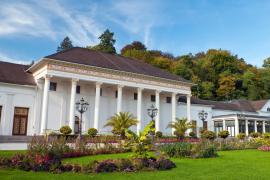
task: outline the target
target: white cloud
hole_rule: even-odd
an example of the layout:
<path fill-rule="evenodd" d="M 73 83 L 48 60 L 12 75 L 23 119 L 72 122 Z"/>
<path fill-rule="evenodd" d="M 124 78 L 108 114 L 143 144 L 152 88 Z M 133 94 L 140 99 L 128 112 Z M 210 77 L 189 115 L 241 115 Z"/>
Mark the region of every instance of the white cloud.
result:
<path fill-rule="evenodd" d="M 26 60 L 25 60 L 14 58 L 11 56 L 0 52 L 0 61 L 10 62 L 20 64 L 30 64 L 31 62 L 32 61 Z"/>
<path fill-rule="evenodd" d="M 23 34 L 34 36 L 42 37 L 46 37 L 57 41 L 61 41 L 63 37 L 69 36 L 75 45 L 83 46 L 97 43 L 97 37 L 101 34 L 103 29 L 102 25 L 98 24 L 96 20 L 90 16 L 93 15 L 90 8 L 88 12 L 82 12 L 69 9 L 64 5 L 58 1 L 50 0 L 46 1 L 27 1 L 28 3 L 15 2 L 11 2 L 3 3 L 0 7 L 0 36 L 14 35 Z"/>
<path fill-rule="evenodd" d="M 55 33 L 51 28 L 50 20 L 49 22 L 42 14 L 37 13 L 35 9 L 29 5 L 20 3 L 9 3 L 5 4 L 0 5 L 0 36 L 5 36 L 11 34 L 24 34 L 34 36 L 47 36 L 51 38 L 55 38 Z"/>

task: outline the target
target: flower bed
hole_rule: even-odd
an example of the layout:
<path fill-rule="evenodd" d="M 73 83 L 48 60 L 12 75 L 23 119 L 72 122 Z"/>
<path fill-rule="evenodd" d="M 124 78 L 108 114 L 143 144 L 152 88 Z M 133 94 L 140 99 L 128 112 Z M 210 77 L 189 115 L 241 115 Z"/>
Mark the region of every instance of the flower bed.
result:
<path fill-rule="evenodd" d="M 258 149 L 258 150 L 263 151 L 270 151 L 270 146 L 264 145 L 262 147 L 261 145 Z"/>
<path fill-rule="evenodd" d="M 53 158 L 55 157 L 37 155 L 35 156 L 26 155 L 18 154 L 11 158 L 4 157 L 0 158 L 0 167 L 4 167 L 15 168 L 22 170 L 29 171 L 40 171 L 55 172 L 59 173 L 64 172 L 89 173 L 114 172 L 130 172 L 148 170 L 167 170 L 176 167 L 174 163 L 170 160 L 163 157 L 158 159 L 154 158 L 141 158 L 125 159 L 121 159 L 111 160 L 111 159 L 100 161 L 95 161 L 83 166 L 76 164 L 62 164 L 61 159 Z"/>
<path fill-rule="evenodd" d="M 184 142 L 188 142 L 193 143 L 197 142 L 195 143 L 202 141 L 198 138 L 187 138 L 181 139 L 174 137 L 165 137 L 163 138 L 159 138 L 155 140 L 155 143 L 171 143 Z"/>

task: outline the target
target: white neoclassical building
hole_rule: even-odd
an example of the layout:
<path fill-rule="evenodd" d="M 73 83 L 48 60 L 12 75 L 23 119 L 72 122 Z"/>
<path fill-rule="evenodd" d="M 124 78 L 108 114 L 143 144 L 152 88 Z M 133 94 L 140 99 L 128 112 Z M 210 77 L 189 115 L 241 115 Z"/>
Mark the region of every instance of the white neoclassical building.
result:
<path fill-rule="evenodd" d="M 185 117 L 197 126 L 196 132 L 203 127 L 217 132 L 223 129 L 229 130 L 232 137 L 241 132 L 247 133 L 254 132 L 270 132 L 270 104 L 269 100 L 255 101 L 245 101 L 219 102 L 196 99 L 191 97 L 191 88 L 194 84 L 178 76 L 169 73 L 138 60 L 91 50 L 83 48 L 72 48 L 65 51 L 46 56 L 30 67 L 23 65 L 4 62 L 0 62 L 0 142 L 7 136 L 24 136 L 41 135 L 50 131 L 57 131 L 61 126 L 68 125 L 73 129 L 73 134 L 78 132 L 79 115 L 74 104 L 82 98 L 89 103 L 88 109 L 82 116 L 82 131 L 86 132 L 88 128 L 94 127 L 101 133 L 109 133 L 111 129 L 104 126 L 108 118 L 119 112 L 130 112 L 141 122 L 131 129 L 138 132 L 151 120 L 146 111 L 152 105 L 158 108 L 158 113 L 155 119 L 157 131 L 161 131 L 165 134 L 172 134 L 172 129 L 167 128 L 168 123 L 178 118 Z M 204 120 L 198 115 L 203 111 L 205 115 Z"/>

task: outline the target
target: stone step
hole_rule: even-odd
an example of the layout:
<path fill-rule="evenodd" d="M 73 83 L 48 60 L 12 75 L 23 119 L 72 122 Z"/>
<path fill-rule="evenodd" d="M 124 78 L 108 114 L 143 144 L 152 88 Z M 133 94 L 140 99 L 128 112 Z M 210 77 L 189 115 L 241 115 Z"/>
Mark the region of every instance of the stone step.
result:
<path fill-rule="evenodd" d="M 33 137 L 34 136 L 5 136 L 1 135 L 0 138 L 0 143 L 27 143 L 31 142 L 31 141 Z"/>

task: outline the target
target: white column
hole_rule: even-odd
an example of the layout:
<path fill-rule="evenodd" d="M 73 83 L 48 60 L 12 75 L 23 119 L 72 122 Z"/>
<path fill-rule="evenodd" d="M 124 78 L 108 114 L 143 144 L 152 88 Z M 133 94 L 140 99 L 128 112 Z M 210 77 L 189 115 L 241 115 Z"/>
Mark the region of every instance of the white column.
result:
<path fill-rule="evenodd" d="M 100 100 L 100 91 L 102 83 L 98 82 L 96 84 L 96 88 L 95 103 L 94 118 L 94 129 L 95 127 L 98 131 L 99 112 Z"/>
<path fill-rule="evenodd" d="M 75 119 L 75 105 L 76 89 L 78 79 L 72 79 L 71 84 L 71 88 L 70 101 L 70 105 L 69 120 L 69 125 L 72 130 L 72 133 L 74 133 Z"/>
<path fill-rule="evenodd" d="M 186 109 L 187 107 L 187 121 L 190 122 L 191 122 L 191 96 L 189 93 L 186 97 L 187 100 L 186 105 L 187 103 Z M 193 130 L 189 129 L 187 131 L 187 135 Z"/>
<path fill-rule="evenodd" d="M 263 121 L 263 133 L 265 133 L 265 121 Z"/>
<path fill-rule="evenodd" d="M 237 117 L 235 119 L 235 138 L 239 133 L 239 121 Z"/>
<path fill-rule="evenodd" d="M 172 93 L 172 122 L 175 122 L 176 120 L 176 93 Z M 172 128 L 172 135 L 174 135 L 174 130 L 176 129 Z"/>
<path fill-rule="evenodd" d="M 191 95 L 187 95 L 187 118 L 188 122 L 191 122 Z"/>
<path fill-rule="evenodd" d="M 225 119 L 221 120 L 223 121 L 223 131 L 226 130 L 226 123 Z"/>
<path fill-rule="evenodd" d="M 257 132 L 257 122 L 258 121 L 254 120 L 254 131 Z"/>
<path fill-rule="evenodd" d="M 245 123 L 245 128 L 246 130 L 245 131 L 247 137 L 249 134 L 248 124 L 248 120 L 246 118 Z"/>
<path fill-rule="evenodd" d="M 118 85 L 117 96 L 117 113 L 121 112 L 122 110 L 122 92 L 123 86 L 122 85 Z"/>
<path fill-rule="evenodd" d="M 156 90 L 155 97 L 155 105 L 157 109 L 158 109 L 157 114 L 155 118 L 155 124 L 156 132 L 159 131 L 160 131 L 160 110 L 161 112 L 160 107 L 160 91 Z"/>
<path fill-rule="evenodd" d="M 45 80 L 44 84 L 43 97 L 42 105 L 41 118 L 41 134 L 45 134 L 46 133 L 47 125 L 47 120 L 48 106 L 48 102 L 49 90 L 50 82 L 50 78 L 49 76 L 45 76 L 44 78 Z"/>
<path fill-rule="evenodd" d="M 137 134 L 139 134 L 140 130 L 141 132 L 142 118 L 142 93 L 143 89 L 142 88 L 138 88 L 137 91 L 137 120 L 139 121 L 137 125 Z"/>

